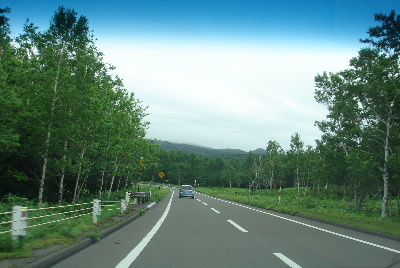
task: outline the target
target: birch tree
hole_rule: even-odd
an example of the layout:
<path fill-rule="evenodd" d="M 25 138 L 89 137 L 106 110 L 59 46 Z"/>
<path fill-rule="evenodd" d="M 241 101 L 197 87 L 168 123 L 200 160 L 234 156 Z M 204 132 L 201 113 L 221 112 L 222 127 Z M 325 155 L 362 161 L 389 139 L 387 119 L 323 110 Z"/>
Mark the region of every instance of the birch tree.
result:
<path fill-rule="evenodd" d="M 296 133 L 291 136 L 290 150 L 289 151 L 288 156 L 290 156 L 292 169 L 294 169 L 295 177 L 296 184 L 298 189 L 298 195 L 300 195 L 300 186 L 302 174 L 304 153 L 304 143 L 301 139 L 300 134 L 296 132 Z"/>
<path fill-rule="evenodd" d="M 16 49 L 11 45 L 12 40 L 10 36 L 10 30 L 7 17 L 3 15 L 12 12 L 9 8 L 0 9 L 0 34 L 0 112 L 0 154 L 1 152 L 0 160 L 5 157 L 13 151 L 19 146 L 19 135 L 15 127 L 15 122 L 13 119 L 18 112 L 20 104 L 20 99 L 16 93 L 16 89 L 13 83 L 18 70 L 18 62 L 14 55 Z"/>
<path fill-rule="evenodd" d="M 398 134 L 396 127 L 400 113 L 399 99 L 400 85 L 399 58 L 400 19 L 393 10 L 390 15 L 376 14 L 375 19 L 383 24 L 369 29 L 370 38 L 362 40 L 362 42 L 371 44 L 371 47 L 361 49 L 357 56 L 350 60 L 350 68 L 335 74 L 331 73 L 316 76 L 316 82 L 317 88 L 316 92 L 317 100 L 329 107 L 328 123 L 335 134 L 339 137 L 336 141 L 346 145 L 345 150 L 346 155 L 350 154 L 349 149 L 377 156 L 382 176 L 383 188 L 383 195 L 381 217 L 388 217 L 388 204 L 390 196 L 390 157 L 395 150 L 394 142 Z M 345 141 L 343 132 L 348 133 L 351 140 L 351 144 Z"/>
<path fill-rule="evenodd" d="M 278 142 L 270 140 L 267 145 L 266 150 L 267 155 L 266 156 L 266 167 L 268 174 L 268 185 L 271 190 L 274 186 L 274 182 L 276 177 L 280 159 L 284 152 L 282 148 Z"/>

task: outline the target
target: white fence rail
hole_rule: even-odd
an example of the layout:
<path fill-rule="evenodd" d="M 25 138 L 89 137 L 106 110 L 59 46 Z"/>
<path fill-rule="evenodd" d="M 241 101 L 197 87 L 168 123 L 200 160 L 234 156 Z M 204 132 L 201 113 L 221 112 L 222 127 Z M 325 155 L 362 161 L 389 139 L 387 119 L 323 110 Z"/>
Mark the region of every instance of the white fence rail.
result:
<path fill-rule="evenodd" d="M 27 229 L 59 222 L 81 217 L 92 214 L 93 216 L 93 223 L 97 225 L 98 217 L 102 211 L 117 210 L 121 209 L 121 213 L 125 212 L 130 198 L 129 192 L 127 192 L 125 198 L 120 201 L 103 201 L 96 199 L 92 202 L 62 206 L 38 208 L 29 209 L 28 207 L 24 207 L 17 205 L 13 206 L 13 211 L 0 213 L 0 218 L 4 218 L 10 217 L 11 220 L 0 222 L 0 226 L 5 226 L 10 225 L 10 230 L 2 231 L 1 230 L 0 235 L 10 233 L 14 241 L 19 239 L 19 238 L 27 235 Z M 67 211 L 52 213 L 50 212 L 46 215 L 42 215 L 29 217 L 29 214 L 33 214 L 30 212 L 40 212 L 40 214 L 46 211 L 64 210 L 67 209 L 72 209 Z M 29 221 L 38 220 L 48 218 L 50 219 L 48 221 L 36 224 L 28 225 Z M 68 215 L 64 218 L 54 219 L 55 216 Z"/>

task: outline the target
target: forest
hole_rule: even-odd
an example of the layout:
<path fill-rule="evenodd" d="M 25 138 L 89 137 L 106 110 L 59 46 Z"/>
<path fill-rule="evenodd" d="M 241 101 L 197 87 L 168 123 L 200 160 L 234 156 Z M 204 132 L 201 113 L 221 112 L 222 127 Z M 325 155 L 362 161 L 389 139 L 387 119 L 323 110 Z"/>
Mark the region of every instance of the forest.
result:
<path fill-rule="evenodd" d="M 159 143 L 145 138 L 149 122 L 145 121 L 146 107 L 123 84 L 120 78 L 112 74 L 113 66 L 103 62 L 103 54 L 96 48 L 95 39 L 88 26 L 88 19 L 71 9 L 60 7 L 51 20 L 48 30 L 39 30 L 32 22 L 27 22 L 21 35 L 12 39 L 8 17 L 9 8 L 0 9 L 0 195 L 4 202 L 10 195 L 22 196 L 34 200 L 39 204 L 69 202 L 74 203 L 87 196 L 108 197 L 111 192 L 131 186 L 140 181 L 177 184 L 185 183 L 202 186 L 241 187 L 253 192 L 262 189 L 274 189 L 280 186 L 296 188 L 299 196 L 306 186 L 318 191 L 331 190 L 352 201 L 350 209 L 361 209 L 366 198 L 382 199 L 381 217 L 398 217 L 400 197 L 399 113 L 400 81 L 400 17 L 394 10 L 389 14 L 375 14 L 377 25 L 368 29 L 368 38 L 359 40 L 363 46 L 349 62 L 348 68 L 336 73 L 324 72 L 315 76 L 315 100 L 329 110 L 325 120 L 315 122 L 323 134 L 315 146 L 305 145 L 299 132 L 290 137 L 290 149 L 285 151 L 278 142 L 266 139 L 265 150 L 244 153 L 240 151 L 216 152 L 212 156 L 201 153 L 163 149 Z"/>

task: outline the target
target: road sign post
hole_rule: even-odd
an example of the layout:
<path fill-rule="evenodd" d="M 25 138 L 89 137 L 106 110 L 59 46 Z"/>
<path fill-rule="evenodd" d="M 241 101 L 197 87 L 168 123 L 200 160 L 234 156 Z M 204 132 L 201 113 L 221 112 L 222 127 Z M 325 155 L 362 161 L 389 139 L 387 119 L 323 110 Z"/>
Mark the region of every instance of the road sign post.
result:
<path fill-rule="evenodd" d="M 144 165 L 144 159 L 142 156 L 140 159 L 139 165 L 140 165 L 139 169 L 140 173 L 139 171 L 138 187 L 138 191 L 140 191 L 140 183 L 142 175 L 142 168 Z"/>

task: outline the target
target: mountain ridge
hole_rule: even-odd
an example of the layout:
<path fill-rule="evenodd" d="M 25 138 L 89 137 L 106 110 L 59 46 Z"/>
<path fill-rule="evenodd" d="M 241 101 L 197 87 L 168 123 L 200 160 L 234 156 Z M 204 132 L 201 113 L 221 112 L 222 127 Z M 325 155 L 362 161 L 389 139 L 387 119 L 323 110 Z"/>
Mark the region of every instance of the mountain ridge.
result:
<path fill-rule="evenodd" d="M 266 154 L 265 150 L 261 148 L 248 152 L 240 149 L 233 149 L 229 148 L 223 149 L 216 149 L 208 147 L 197 145 L 193 145 L 181 143 L 175 143 L 166 141 L 156 140 L 155 139 L 154 143 L 160 145 L 162 150 L 173 150 L 180 151 L 208 156 L 215 156 L 238 155 L 245 155 L 251 153 L 261 155 Z"/>

